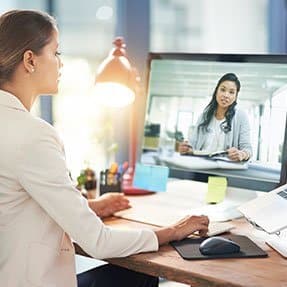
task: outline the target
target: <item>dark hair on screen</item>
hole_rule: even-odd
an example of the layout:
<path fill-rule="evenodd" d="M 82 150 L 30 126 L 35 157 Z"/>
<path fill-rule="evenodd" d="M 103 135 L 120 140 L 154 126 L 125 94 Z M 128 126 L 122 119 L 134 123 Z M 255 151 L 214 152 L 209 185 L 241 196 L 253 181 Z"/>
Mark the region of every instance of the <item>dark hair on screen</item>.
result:
<path fill-rule="evenodd" d="M 199 124 L 198 129 L 203 129 L 206 131 L 209 124 L 211 120 L 215 113 L 218 104 L 216 100 L 216 95 L 219 87 L 222 82 L 226 81 L 230 81 L 234 82 L 237 88 L 236 95 L 237 96 L 240 90 L 241 85 L 239 80 L 235 74 L 233 73 L 227 73 L 220 78 L 213 93 L 211 101 L 209 103 L 204 110 L 202 122 Z M 237 105 L 237 101 L 235 100 L 232 105 L 229 106 L 227 111 L 226 111 L 225 116 L 226 120 L 220 125 L 225 133 L 231 131 L 231 121 L 235 114 L 235 106 Z"/>
<path fill-rule="evenodd" d="M 12 10 L 5 13 L 0 16 L 0 87 L 4 83 L 10 80 L 15 70 L 23 58 L 24 51 L 31 50 L 36 54 L 40 54 L 43 47 L 51 41 L 52 33 L 56 27 L 56 22 L 51 16 L 44 12 L 29 10 Z"/>

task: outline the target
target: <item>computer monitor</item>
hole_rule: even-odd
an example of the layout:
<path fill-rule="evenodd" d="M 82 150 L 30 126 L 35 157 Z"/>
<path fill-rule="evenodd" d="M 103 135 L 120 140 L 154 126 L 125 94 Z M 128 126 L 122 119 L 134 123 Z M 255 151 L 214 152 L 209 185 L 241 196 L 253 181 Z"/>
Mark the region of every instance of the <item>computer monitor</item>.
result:
<path fill-rule="evenodd" d="M 171 177 L 185 178 L 206 181 L 209 175 L 227 176 L 229 185 L 257 190 L 268 191 L 286 182 L 287 151 L 286 136 L 287 86 L 287 55 L 258 55 L 236 54 L 203 54 L 149 53 L 147 79 L 147 98 L 140 156 L 140 162 L 148 164 L 160 164 L 169 166 Z M 206 106 L 210 101 L 218 80 L 226 73 L 234 73 L 240 81 L 241 89 L 238 95 L 237 106 L 247 114 L 250 126 L 250 142 L 252 146 L 253 156 L 247 163 L 239 163 L 235 166 L 222 164 L 215 166 L 210 159 L 204 161 L 189 157 L 178 155 L 178 145 L 181 140 L 190 138 L 196 127 L 196 122 Z"/>

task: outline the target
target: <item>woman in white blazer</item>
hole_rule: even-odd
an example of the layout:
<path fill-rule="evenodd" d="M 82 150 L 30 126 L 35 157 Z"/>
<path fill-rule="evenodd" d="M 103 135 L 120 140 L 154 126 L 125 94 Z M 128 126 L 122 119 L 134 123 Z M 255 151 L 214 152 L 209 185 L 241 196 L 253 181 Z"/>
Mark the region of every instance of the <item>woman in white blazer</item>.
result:
<path fill-rule="evenodd" d="M 196 231 L 205 236 L 208 228 L 208 218 L 204 216 L 190 216 L 171 226 L 154 231 L 147 229 L 120 230 L 105 226 L 97 214 L 97 210 L 106 215 L 110 212 L 97 202 L 93 202 L 93 211 L 87 202 L 74 187 L 70 179 L 65 160 L 63 145 L 55 129 L 44 121 L 31 115 L 29 111 L 39 94 L 57 94 L 61 63 L 58 51 L 58 32 L 54 19 L 45 13 L 23 10 L 14 10 L 3 14 L 0 18 L 0 196 L 0 286 L 14 287 L 37 286 L 45 287 L 100 286 L 157 286 L 158 282 L 157 278 L 109 265 L 95 269 L 78 277 L 78 284 L 75 269 L 74 249 L 71 241 L 71 237 L 90 255 L 99 259 L 128 256 L 139 252 L 158 251 L 158 246 L 173 240 L 181 239 Z M 121 198 L 122 209 L 129 203 Z M 115 203 L 115 207 L 110 213 L 118 208 Z"/>

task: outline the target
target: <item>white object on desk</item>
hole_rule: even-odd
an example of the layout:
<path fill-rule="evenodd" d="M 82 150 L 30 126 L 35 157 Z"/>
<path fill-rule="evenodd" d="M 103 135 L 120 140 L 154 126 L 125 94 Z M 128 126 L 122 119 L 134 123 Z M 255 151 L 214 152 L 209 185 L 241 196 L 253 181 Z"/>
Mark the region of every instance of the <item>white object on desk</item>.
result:
<path fill-rule="evenodd" d="M 241 213 L 250 221 L 258 226 L 268 233 L 272 234 L 284 229 L 287 228 L 287 220 L 286 222 L 287 214 L 287 186 L 286 184 L 278 188 L 277 188 L 242 205 L 238 208 Z"/>
<path fill-rule="evenodd" d="M 184 156 L 177 153 L 174 153 L 174 155 L 169 157 L 165 156 L 166 157 L 160 157 L 157 159 L 169 166 L 175 166 L 190 169 L 219 169 L 217 168 L 224 169 L 237 169 L 241 170 L 248 169 L 248 163 L 246 162 L 236 162 L 219 160 L 215 160 L 203 158 L 195 156 Z"/>
<path fill-rule="evenodd" d="M 238 208 L 251 224 L 255 225 L 255 227 L 261 229 L 270 234 L 266 241 L 266 243 L 279 253 L 284 257 L 287 258 L 287 224 L 286 220 L 287 214 L 287 184 L 280 187 L 244 204 Z M 273 233 L 280 232 L 280 237 Z"/>
<path fill-rule="evenodd" d="M 209 226 L 209 230 L 207 234 L 209 236 L 213 236 L 221 234 L 227 232 L 231 230 L 236 227 L 232 224 L 227 222 L 210 222 Z"/>
<path fill-rule="evenodd" d="M 177 222 L 178 221 L 187 215 L 181 215 L 172 213 L 172 215 L 170 216 L 165 216 L 161 209 L 157 214 L 148 212 L 148 214 L 142 210 L 136 209 L 134 211 L 131 209 L 127 211 L 121 211 L 116 213 L 116 216 L 127 219 L 139 222 L 150 224 L 161 227 L 163 226 L 167 226 Z M 207 235 L 209 236 L 213 236 L 219 234 L 229 231 L 234 228 L 234 224 L 227 222 L 210 222 Z"/>
<path fill-rule="evenodd" d="M 207 204 L 205 200 L 208 189 L 208 183 L 199 182 L 188 180 L 175 180 L 169 182 L 168 185 L 167 193 L 169 196 L 169 201 L 174 205 L 178 206 L 178 210 L 186 209 L 185 212 L 187 214 L 193 214 L 197 215 L 204 214 L 209 216 L 210 220 L 219 222 L 226 221 L 242 217 L 242 215 L 237 209 L 241 204 L 257 197 L 257 193 L 256 191 L 239 188 L 231 187 L 227 187 L 226 195 L 224 200 L 217 204 Z"/>
<path fill-rule="evenodd" d="M 153 210 L 151 211 L 150 209 L 146 210 L 136 208 L 125 211 L 121 211 L 116 213 L 115 215 L 122 218 L 135 221 L 153 225 L 161 227 L 170 225 L 178 221 L 183 218 L 187 214 L 182 215 L 171 213 L 173 215 L 165 215 L 162 210 L 157 210 L 157 212 Z M 212 236 L 220 234 L 229 231 L 234 228 L 233 224 L 226 222 L 210 222 L 209 226 L 209 230 L 207 234 L 208 236 Z"/>
<path fill-rule="evenodd" d="M 266 241 L 266 243 L 276 251 L 281 254 L 284 258 L 287 258 L 287 237 L 285 238 L 281 238 L 276 235 L 270 235 L 270 236 Z"/>
<path fill-rule="evenodd" d="M 243 189 L 228 187 L 226 198 L 223 202 L 214 205 L 206 204 L 205 199 L 208 187 L 206 183 L 187 180 L 174 180 L 167 183 L 167 192 L 140 196 L 128 196 L 132 208 L 115 213 L 116 216 L 132 220 L 159 226 L 164 226 L 172 224 L 179 220 L 185 216 L 190 214 L 197 215 L 205 214 L 209 217 L 211 221 L 227 221 L 242 216 L 235 208 L 242 203 L 248 201 L 256 196 L 256 192 Z M 226 225 L 222 225 L 223 229 L 228 227 Z M 215 226 L 216 228 L 220 226 Z"/>

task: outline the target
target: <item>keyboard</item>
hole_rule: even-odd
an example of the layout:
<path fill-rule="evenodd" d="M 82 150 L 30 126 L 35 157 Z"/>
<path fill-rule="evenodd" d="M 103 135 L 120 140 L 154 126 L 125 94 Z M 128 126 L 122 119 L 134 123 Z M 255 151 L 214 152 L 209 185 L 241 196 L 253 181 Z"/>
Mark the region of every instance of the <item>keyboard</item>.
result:
<path fill-rule="evenodd" d="M 213 236 L 221 234 L 229 231 L 235 227 L 232 223 L 224 222 L 210 222 L 209 226 L 209 230 L 207 234 L 209 236 Z"/>
<path fill-rule="evenodd" d="M 133 208 L 122 211 L 116 213 L 115 216 L 126 219 L 139 222 L 153 225 L 161 227 L 166 226 L 173 224 L 184 217 L 187 214 L 171 213 L 172 212 L 166 213 L 167 212 L 161 213 L 157 210 L 153 210 L 150 206 L 149 210 L 140 208 Z M 209 236 L 213 236 L 221 234 L 229 231 L 234 228 L 234 224 L 227 222 L 210 222 L 209 226 L 209 230 L 207 234 Z"/>

